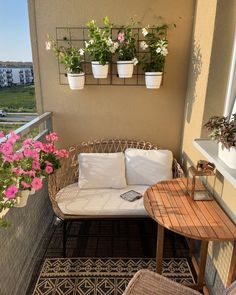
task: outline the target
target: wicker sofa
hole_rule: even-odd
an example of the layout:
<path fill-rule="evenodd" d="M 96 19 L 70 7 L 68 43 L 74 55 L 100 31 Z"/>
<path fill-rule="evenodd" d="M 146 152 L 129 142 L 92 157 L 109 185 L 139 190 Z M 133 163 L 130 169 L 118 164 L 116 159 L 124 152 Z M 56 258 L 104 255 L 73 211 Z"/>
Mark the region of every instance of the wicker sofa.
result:
<path fill-rule="evenodd" d="M 121 218 L 143 218 L 144 216 L 140 216 L 138 213 L 130 216 L 124 215 L 118 213 L 114 215 L 105 215 L 87 214 L 84 211 L 82 215 L 74 214 L 65 214 L 58 205 L 57 198 L 59 192 L 64 188 L 68 187 L 68 186 L 78 182 L 79 171 L 78 162 L 78 155 L 81 153 L 105 153 L 124 152 L 127 148 L 131 148 L 147 150 L 158 150 L 159 147 L 149 142 L 133 140 L 113 139 L 106 140 L 99 140 L 90 142 L 82 143 L 76 146 L 69 148 L 69 157 L 62 160 L 61 164 L 61 168 L 49 177 L 48 187 L 49 191 L 49 195 L 55 215 L 59 218 L 64 221 L 63 240 L 63 253 L 65 257 L 66 246 L 67 232 L 67 227 L 68 223 L 74 220 L 89 219 L 108 218 L 112 219 Z M 172 168 L 174 178 L 183 177 L 183 172 L 180 166 L 174 158 Z"/>

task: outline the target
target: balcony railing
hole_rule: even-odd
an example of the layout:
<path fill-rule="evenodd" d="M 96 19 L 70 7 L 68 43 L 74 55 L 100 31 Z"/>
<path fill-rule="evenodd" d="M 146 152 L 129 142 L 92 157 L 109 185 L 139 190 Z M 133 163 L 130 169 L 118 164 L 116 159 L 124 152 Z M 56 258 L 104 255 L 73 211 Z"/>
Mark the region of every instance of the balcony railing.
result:
<path fill-rule="evenodd" d="M 39 141 L 44 139 L 45 135 L 51 132 L 52 132 L 52 112 L 45 112 L 45 113 L 37 117 L 31 121 L 20 127 L 14 131 L 17 134 L 21 136 L 24 136 L 31 132 L 31 131 L 37 127 L 39 127 L 39 131 L 37 135 L 34 138 L 34 140 L 39 140 Z M 4 138 L 2 138 L 1 140 L 0 138 L 0 143 L 4 141 Z M 9 135 L 6 136 L 9 137 Z"/>

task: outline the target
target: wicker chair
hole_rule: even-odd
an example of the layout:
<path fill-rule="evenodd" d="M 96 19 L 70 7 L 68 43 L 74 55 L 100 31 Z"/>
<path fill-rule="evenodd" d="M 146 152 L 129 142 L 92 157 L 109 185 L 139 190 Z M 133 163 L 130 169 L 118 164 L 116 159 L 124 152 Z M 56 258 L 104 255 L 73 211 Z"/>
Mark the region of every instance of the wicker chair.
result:
<path fill-rule="evenodd" d="M 171 280 L 163 276 L 146 269 L 144 269 L 137 272 L 129 283 L 123 295 L 198 295 L 202 294 L 197 291 L 190 288 L 182 285 Z M 226 289 L 223 295 L 236 295 L 236 281 L 227 289 Z"/>
<path fill-rule="evenodd" d="M 97 216 L 85 215 L 81 216 L 64 214 L 60 209 L 57 203 L 56 198 L 57 193 L 63 188 L 78 181 L 78 157 L 79 153 L 101 153 L 124 152 L 128 148 L 134 148 L 146 150 L 154 149 L 156 150 L 160 148 L 155 145 L 144 141 L 129 140 L 110 139 L 106 140 L 98 140 L 90 142 L 82 143 L 76 146 L 69 148 L 69 157 L 62 160 L 61 164 L 61 168 L 57 170 L 54 174 L 49 177 L 48 185 L 49 195 L 55 215 L 59 218 L 64 221 L 63 238 L 63 253 L 65 257 L 65 248 L 67 236 L 66 237 L 67 222 L 69 221 L 85 219 L 112 218 L 112 216 Z M 174 158 L 173 163 L 173 178 L 183 177 L 183 172 L 180 166 Z M 124 216 L 116 216 L 116 218 L 121 218 Z M 135 218 L 139 218 L 139 216 L 135 216 Z"/>

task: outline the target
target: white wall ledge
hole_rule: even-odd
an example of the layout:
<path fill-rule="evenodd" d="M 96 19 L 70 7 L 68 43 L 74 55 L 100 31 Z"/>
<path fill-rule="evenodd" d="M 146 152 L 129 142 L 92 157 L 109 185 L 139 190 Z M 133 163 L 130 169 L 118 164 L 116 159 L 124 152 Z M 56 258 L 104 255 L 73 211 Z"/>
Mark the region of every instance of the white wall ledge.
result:
<path fill-rule="evenodd" d="M 193 144 L 199 152 L 200 151 L 211 163 L 212 161 L 215 165 L 217 170 L 235 187 L 236 187 L 236 169 L 229 168 L 227 165 L 218 158 L 218 144 L 214 141 L 207 139 L 194 139 Z"/>

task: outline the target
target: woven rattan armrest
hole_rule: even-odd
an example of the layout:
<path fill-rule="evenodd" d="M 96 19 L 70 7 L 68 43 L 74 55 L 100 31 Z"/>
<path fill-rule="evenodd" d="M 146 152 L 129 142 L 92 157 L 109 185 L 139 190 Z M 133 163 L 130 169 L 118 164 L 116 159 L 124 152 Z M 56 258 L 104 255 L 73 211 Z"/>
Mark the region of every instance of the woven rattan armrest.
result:
<path fill-rule="evenodd" d="M 131 280 L 128 285 L 123 295 L 200 295 L 201 293 L 192 289 L 175 282 L 163 276 L 146 269 L 144 269 L 137 272 Z"/>
<path fill-rule="evenodd" d="M 81 153 L 103 153 L 124 152 L 128 148 L 134 148 L 146 150 L 159 149 L 159 147 L 149 142 L 133 140 L 117 139 L 108 139 L 106 140 L 98 140 L 89 142 L 85 142 L 73 147 L 69 147 L 69 157 L 61 160 L 61 168 L 49 177 L 48 186 L 49 194 L 53 209 L 55 213 L 59 218 L 63 219 L 76 219 L 76 216 L 64 215 L 59 208 L 56 201 L 56 196 L 59 191 L 63 188 L 78 181 L 78 155 Z M 173 161 L 173 177 L 176 178 L 183 177 L 184 174 L 182 169 L 175 159 Z"/>

